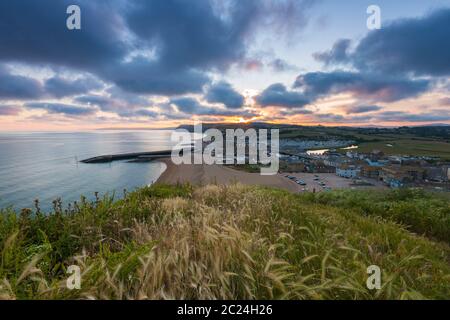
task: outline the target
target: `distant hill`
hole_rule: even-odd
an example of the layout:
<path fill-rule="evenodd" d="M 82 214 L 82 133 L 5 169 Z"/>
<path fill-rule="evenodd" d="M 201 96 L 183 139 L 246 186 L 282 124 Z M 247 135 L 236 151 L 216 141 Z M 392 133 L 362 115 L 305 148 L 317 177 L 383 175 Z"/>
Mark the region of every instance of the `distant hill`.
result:
<path fill-rule="evenodd" d="M 307 126 L 288 124 L 277 124 L 261 122 L 253 122 L 249 123 L 202 123 L 203 131 L 211 128 L 215 128 L 223 130 L 229 128 L 234 129 L 239 128 L 246 129 L 250 128 L 261 129 L 280 129 L 280 137 L 293 138 L 307 138 L 316 137 L 324 139 L 331 137 L 337 137 L 362 141 L 370 141 L 381 135 L 406 135 L 427 138 L 431 138 L 443 140 L 450 140 L 450 125 L 413 126 L 393 127 L 355 127 L 339 126 L 335 127 L 321 126 Z M 194 125 L 180 125 L 176 129 L 185 129 L 193 133 Z"/>

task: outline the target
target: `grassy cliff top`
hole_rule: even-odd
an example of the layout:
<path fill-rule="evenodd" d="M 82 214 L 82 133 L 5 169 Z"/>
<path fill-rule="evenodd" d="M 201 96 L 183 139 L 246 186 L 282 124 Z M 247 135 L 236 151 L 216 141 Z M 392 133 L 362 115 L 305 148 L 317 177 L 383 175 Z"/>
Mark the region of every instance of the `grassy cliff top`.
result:
<path fill-rule="evenodd" d="M 447 198 L 414 190 L 376 192 L 348 191 L 297 195 L 278 190 L 259 187 L 211 185 L 199 188 L 183 185 L 173 186 L 160 185 L 141 189 L 118 201 L 106 197 L 93 202 L 82 201 L 64 210 L 55 205 L 55 212 L 48 214 L 26 210 L 19 213 L 4 209 L 0 214 L 0 299 L 75 299 L 80 298 L 143 299 L 377 299 L 450 298 L 450 203 Z M 380 266 L 382 273 L 382 290 L 370 290 L 366 288 L 367 268 L 370 264 Z M 82 273 L 81 290 L 66 289 L 67 267 L 72 264 L 79 265 Z"/>

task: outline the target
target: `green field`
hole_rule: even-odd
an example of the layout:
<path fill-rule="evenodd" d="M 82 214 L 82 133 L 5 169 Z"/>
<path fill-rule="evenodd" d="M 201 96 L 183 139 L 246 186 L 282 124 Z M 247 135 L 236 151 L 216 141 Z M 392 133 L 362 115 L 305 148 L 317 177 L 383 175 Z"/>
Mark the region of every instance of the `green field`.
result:
<path fill-rule="evenodd" d="M 274 189 L 236 185 L 226 187 L 214 185 L 194 188 L 188 185 L 170 186 L 160 185 L 142 189 L 127 195 L 124 200 L 114 201 L 109 197 L 92 202 L 83 199 L 65 210 L 57 205 L 54 212 L 47 214 L 25 210 L 19 213 L 4 209 L 0 215 L 0 299 L 308 299 L 450 299 L 450 203 L 447 197 L 414 190 L 406 190 L 375 192 L 351 191 L 316 194 L 294 194 Z M 67 267 L 74 264 L 82 268 L 81 290 L 70 290 L 66 288 Z M 380 290 L 370 290 L 366 287 L 367 269 L 369 265 L 378 265 L 382 271 L 382 286 Z"/>
<path fill-rule="evenodd" d="M 295 128 L 281 128 L 280 137 L 286 139 L 290 138 L 320 140 L 334 139 L 347 140 L 353 140 L 359 147 L 358 151 L 366 153 L 376 150 L 380 150 L 389 155 L 401 155 L 422 156 L 439 157 L 444 160 L 450 160 L 450 128 L 444 127 L 428 127 L 383 129 L 361 128 L 310 127 L 299 127 Z"/>
<path fill-rule="evenodd" d="M 392 140 L 388 140 L 373 142 L 367 142 L 359 144 L 358 151 L 367 153 L 373 150 L 380 150 L 389 155 L 403 155 L 422 156 L 439 157 L 446 160 L 450 160 L 450 143 L 432 140 L 414 139 L 396 139 Z"/>

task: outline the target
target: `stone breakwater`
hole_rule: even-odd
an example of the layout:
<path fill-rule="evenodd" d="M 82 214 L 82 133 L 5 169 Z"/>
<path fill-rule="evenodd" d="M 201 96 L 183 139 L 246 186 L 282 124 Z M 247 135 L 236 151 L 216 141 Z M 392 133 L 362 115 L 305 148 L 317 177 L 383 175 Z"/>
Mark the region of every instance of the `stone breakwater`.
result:
<path fill-rule="evenodd" d="M 80 162 L 89 164 L 90 163 L 106 163 L 120 160 L 143 161 L 149 161 L 161 158 L 171 157 L 172 150 L 164 150 L 162 151 L 143 152 L 133 153 L 118 154 L 108 155 L 103 155 L 95 157 L 82 160 Z"/>

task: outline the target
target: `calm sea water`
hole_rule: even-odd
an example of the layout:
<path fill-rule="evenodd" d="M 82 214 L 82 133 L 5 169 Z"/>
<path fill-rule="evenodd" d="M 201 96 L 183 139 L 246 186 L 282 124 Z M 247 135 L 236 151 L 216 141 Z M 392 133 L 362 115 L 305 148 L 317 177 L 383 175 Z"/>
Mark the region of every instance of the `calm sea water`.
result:
<path fill-rule="evenodd" d="M 170 140 L 171 130 L 153 130 L 151 131 L 104 131 L 69 133 L 0 133 L 0 209 L 11 206 L 17 209 L 34 207 L 34 199 L 39 199 L 42 209 L 49 210 L 53 207 L 52 201 L 60 197 L 65 205 L 79 199 L 82 194 L 91 200 L 96 192 L 102 194 L 115 192 L 117 198 L 122 197 L 124 188 L 130 191 L 138 187 L 150 184 L 156 180 L 165 169 L 165 165 L 159 162 L 145 163 L 128 163 L 124 161 L 102 164 L 82 164 L 79 160 L 104 154 L 166 150 L 171 148 Z"/>

